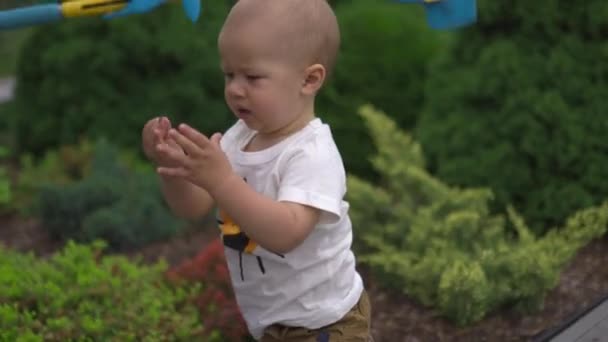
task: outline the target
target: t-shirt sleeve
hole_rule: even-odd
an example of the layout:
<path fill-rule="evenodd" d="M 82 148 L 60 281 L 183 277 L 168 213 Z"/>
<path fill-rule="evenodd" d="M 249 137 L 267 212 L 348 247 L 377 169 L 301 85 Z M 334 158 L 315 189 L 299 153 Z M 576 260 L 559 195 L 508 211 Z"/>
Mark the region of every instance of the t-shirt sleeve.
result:
<path fill-rule="evenodd" d="M 281 172 L 278 200 L 298 203 L 317 208 L 322 210 L 320 224 L 327 224 L 336 222 L 341 218 L 343 198 L 346 190 L 345 173 L 341 158 L 337 150 L 319 142 L 309 142 L 299 148 L 290 155 Z"/>

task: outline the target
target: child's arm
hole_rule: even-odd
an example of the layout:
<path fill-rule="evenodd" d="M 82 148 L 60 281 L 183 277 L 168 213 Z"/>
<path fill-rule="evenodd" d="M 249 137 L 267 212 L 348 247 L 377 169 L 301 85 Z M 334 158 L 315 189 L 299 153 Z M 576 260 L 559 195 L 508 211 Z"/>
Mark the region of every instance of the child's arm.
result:
<path fill-rule="evenodd" d="M 191 183 L 179 178 L 165 177 L 161 175 L 160 178 L 162 192 L 166 202 L 174 214 L 179 217 L 190 220 L 196 220 L 205 216 L 213 206 L 213 200 L 205 190 Z M 144 126 L 142 133 L 142 147 L 145 154 L 155 165 L 171 165 L 171 160 L 166 156 L 169 154 L 184 154 L 183 150 L 172 140 L 167 138 L 167 134 L 172 125 L 168 117 L 156 117 L 148 121 Z"/>
<path fill-rule="evenodd" d="M 203 189 L 191 183 L 180 178 L 165 177 L 161 175 L 161 189 L 164 196 L 165 200 L 175 216 L 188 220 L 197 220 L 207 215 L 214 205 L 212 197 Z"/>
<path fill-rule="evenodd" d="M 213 189 L 212 195 L 219 205 L 240 227 L 251 239 L 267 250 L 277 253 L 284 254 L 294 249 L 310 234 L 319 219 L 320 210 L 315 208 L 291 202 L 280 202 L 273 200 L 258 193 L 237 176 L 234 174 L 228 178 L 224 180 L 221 185 Z"/>
<path fill-rule="evenodd" d="M 173 167 L 161 167 L 157 170 L 161 175 L 181 178 L 206 190 L 215 201 L 253 241 L 268 250 L 283 254 L 290 251 L 301 243 L 309 234 L 321 218 L 321 213 L 326 211 L 338 217 L 341 192 L 330 198 L 321 196 L 322 205 L 315 205 L 319 210 L 305 204 L 316 202 L 308 202 L 307 197 L 318 198 L 317 193 L 304 192 L 291 187 L 291 183 L 287 183 L 285 189 L 291 188 L 276 201 L 259 194 L 234 173 L 230 164 L 220 146 L 221 134 L 214 134 L 210 139 L 186 125 L 180 125 L 178 130 L 172 129 L 168 134 L 186 153 L 168 152 L 167 156 L 171 158 Z M 335 188 L 334 184 L 342 184 L 342 180 L 332 176 L 326 177 L 322 173 L 326 168 L 316 167 L 325 163 L 318 161 L 319 165 L 312 166 L 316 177 L 311 178 L 310 173 L 302 174 L 294 174 L 286 178 L 297 183 L 303 179 L 321 179 L 326 183 L 319 183 L 316 188 Z M 301 160 L 306 166 L 307 160 Z"/>

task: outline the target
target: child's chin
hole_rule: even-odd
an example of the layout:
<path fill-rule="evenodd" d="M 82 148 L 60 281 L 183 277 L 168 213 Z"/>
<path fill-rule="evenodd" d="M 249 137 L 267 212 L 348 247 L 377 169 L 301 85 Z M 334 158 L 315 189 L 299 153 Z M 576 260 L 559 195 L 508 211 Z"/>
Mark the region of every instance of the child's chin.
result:
<path fill-rule="evenodd" d="M 252 117 L 238 117 L 239 119 L 243 121 L 248 128 L 253 130 L 257 130 L 257 128 L 259 128 L 256 124 L 251 118 Z"/>

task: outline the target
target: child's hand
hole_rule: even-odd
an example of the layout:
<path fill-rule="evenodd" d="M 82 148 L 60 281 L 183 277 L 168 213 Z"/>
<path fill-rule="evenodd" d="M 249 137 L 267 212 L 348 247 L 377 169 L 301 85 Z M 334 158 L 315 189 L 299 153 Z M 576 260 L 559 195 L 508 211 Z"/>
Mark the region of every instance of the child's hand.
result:
<path fill-rule="evenodd" d="M 168 137 L 168 133 L 171 128 L 171 121 L 166 117 L 158 117 L 150 120 L 144 126 L 142 133 L 142 146 L 145 154 L 151 161 L 160 166 L 171 166 L 170 161 L 166 154 L 162 152 L 159 146 L 167 145 L 165 150 L 168 150 L 183 154 L 183 150 L 171 139 Z"/>
<path fill-rule="evenodd" d="M 168 150 L 166 145 L 161 145 L 161 149 L 171 161 L 174 166 L 163 166 L 159 167 L 158 172 L 162 175 L 176 177 L 181 177 L 203 188 L 211 193 L 227 179 L 233 175 L 231 166 L 225 154 L 221 149 L 219 142 L 221 138 L 221 134 L 215 133 L 210 139 L 201 133 L 185 124 L 180 124 L 178 129 L 169 129 L 169 138 L 174 140 L 185 153 L 179 153 L 174 150 Z"/>

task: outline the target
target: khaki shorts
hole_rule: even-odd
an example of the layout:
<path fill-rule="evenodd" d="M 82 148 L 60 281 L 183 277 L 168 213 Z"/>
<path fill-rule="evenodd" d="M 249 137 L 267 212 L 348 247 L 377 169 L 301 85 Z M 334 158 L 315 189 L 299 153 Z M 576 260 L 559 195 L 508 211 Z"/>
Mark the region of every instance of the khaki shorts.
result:
<path fill-rule="evenodd" d="M 364 290 L 359 301 L 342 319 L 335 323 L 318 329 L 312 330 L 296 327 L 289 327 L 277 324 L 271 326 L 266 329 L 260 342 L 360 342 L 367 342 L 372 340 L 370 336 L 371 310 L 370 302 L 366 291 Z"/>

